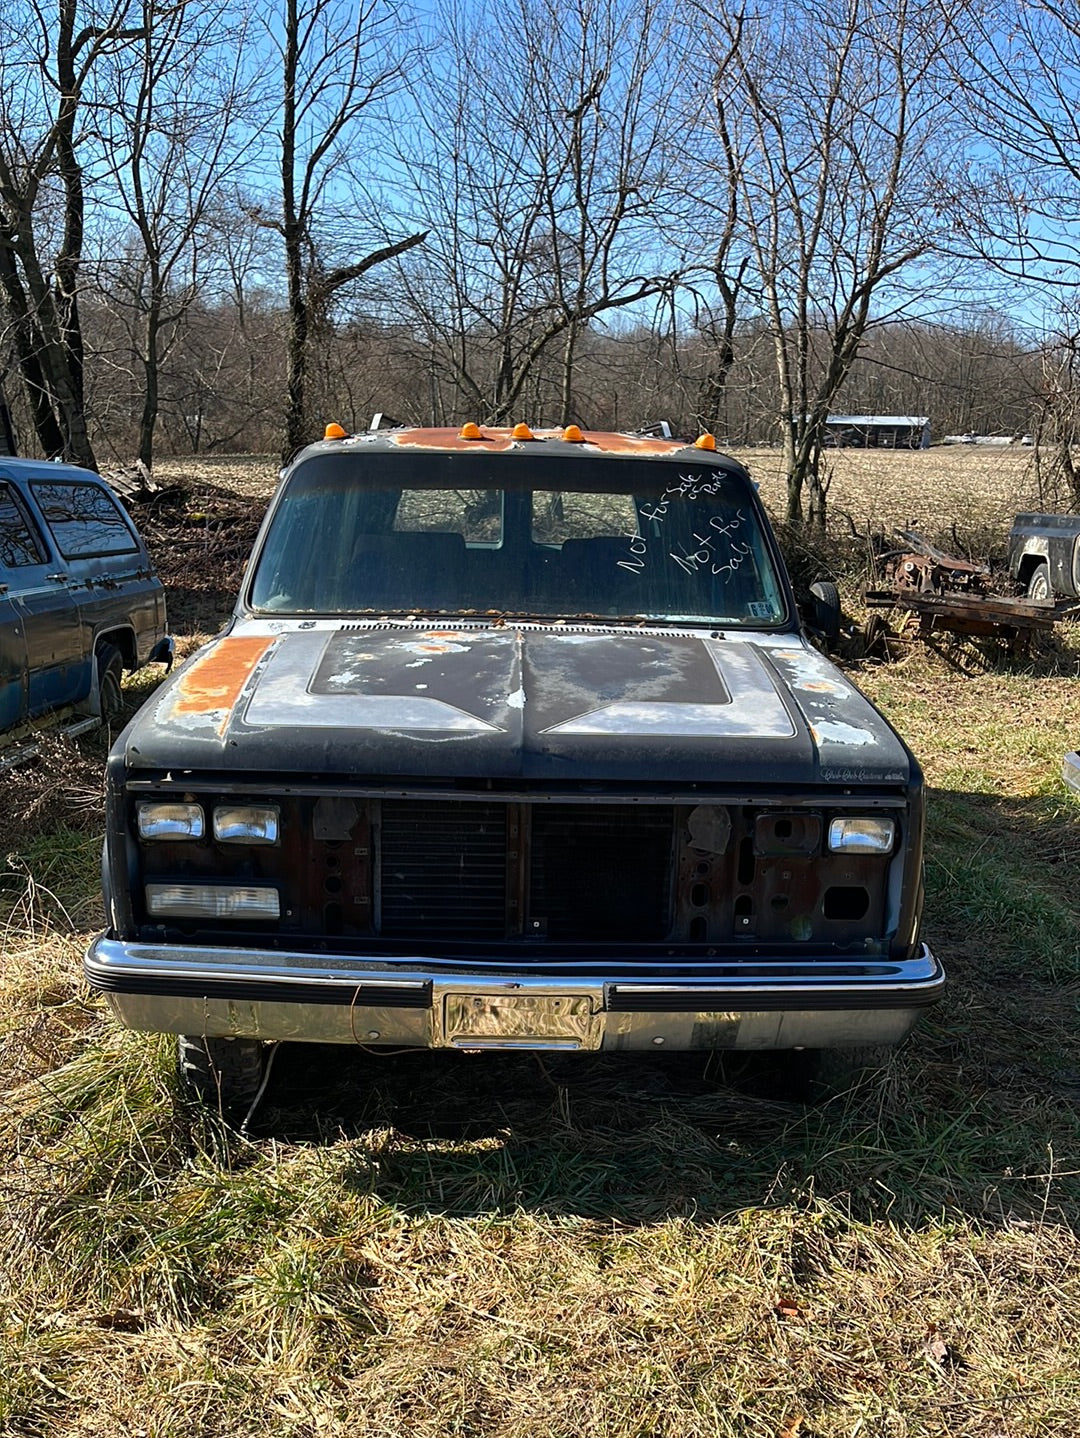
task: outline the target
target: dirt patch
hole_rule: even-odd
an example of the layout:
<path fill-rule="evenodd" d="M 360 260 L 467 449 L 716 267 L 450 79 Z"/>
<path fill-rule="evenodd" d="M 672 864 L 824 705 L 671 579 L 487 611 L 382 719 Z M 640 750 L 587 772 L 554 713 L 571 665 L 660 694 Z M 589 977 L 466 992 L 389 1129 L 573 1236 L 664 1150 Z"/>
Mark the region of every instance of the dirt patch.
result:
<path fill-rule="evenodd" d="M 163 462 L 154 472 L 162 492 L 149 501 L 132 504 L 132 511 L 167 592 L 170 626 L 176 635 L 214 633 L 227 621 L 243 577 L 244 568 L 278 478 L 277 466 L 266 456 Z"/>

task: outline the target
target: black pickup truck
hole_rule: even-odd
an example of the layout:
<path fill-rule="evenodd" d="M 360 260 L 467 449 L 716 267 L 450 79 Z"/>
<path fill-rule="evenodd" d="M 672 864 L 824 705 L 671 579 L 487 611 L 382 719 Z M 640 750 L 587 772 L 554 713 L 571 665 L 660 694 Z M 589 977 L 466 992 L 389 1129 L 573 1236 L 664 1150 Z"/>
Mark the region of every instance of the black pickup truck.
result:
<path fill-rule="evenodd" d="M 1008 564 L 1010 576 L 1025 589 L 1029 599 L 1049 600 L 1057 596 L 1080 597 L 1080 515 L 1063 515 L 1039 513 L 1016 514 L 1009 536 Z"/>
<path fill-rule="evenodd" d="M 338 437 L 306 448 L 286 472 L 253 555 L 231 625 L 157 691 L 116 743 L 107 766 L 106 931 L 91 944 L 85 971 L 126 1026 L 178 1033 L 182 1074 L 194 1090 L 240 1112 L 258 1097 L 266 1048 L 278 1041 L 473 1049 L 853 1049 L 897 1043 L 943 988 L 942 968 L 921 939 L 923 783 L 917 762 L 880 713 L 804 636 L 782 560 L 749 474 L 705 436 L 695 445 L 608 433 L 484 430 L 474 426 Z"/>

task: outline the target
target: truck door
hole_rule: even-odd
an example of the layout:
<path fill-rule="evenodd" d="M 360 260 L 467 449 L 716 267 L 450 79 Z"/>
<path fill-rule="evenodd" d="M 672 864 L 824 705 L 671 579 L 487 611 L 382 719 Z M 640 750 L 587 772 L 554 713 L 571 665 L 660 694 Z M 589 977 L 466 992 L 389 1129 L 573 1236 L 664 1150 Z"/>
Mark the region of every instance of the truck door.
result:
<path fill-rule="evenodd" d="M 27 715 L 27 656 L 22 615 L 15 598 L 21 587 L 23 570 L 44 558 L 44 553 L 27 520 L 8 488 L 0 483 L 0 731 L 11 728 Z"/>
<path fill-rule="evenodd" d="M 92 657 L 83 641 L 78 612 L 69 584 L 69 577 L 21 497 L 0 471 L 0 512 L 7 518 L 0 530 L 0 565 L 6 570 L 7 594 L 22 630 L 26 673 L 25 717 L 32 717 L 83 698 L 89 693 L 92 679 Z"/>
<path fill-rule="evenodd" d="M 7 572 L 0 567 L 0 734 L 19 722 L 25 711 L 26 657 L 21 624 L 14 603 L 7 595 Z M 4 522 L 0 516 L 0 526 Z"/>

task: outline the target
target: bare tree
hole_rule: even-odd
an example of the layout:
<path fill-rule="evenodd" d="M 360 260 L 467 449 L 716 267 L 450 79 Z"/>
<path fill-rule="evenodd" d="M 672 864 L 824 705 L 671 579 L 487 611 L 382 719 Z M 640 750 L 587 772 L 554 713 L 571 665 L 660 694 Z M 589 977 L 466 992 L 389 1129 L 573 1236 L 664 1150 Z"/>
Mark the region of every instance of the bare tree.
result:
<path fill-rule="evenodd" d="M 911 298 L 901 282 L 934 253 L 942 228 L 939 191 L 946 107 L 934 81 L 952 21 L 934 0 L 848 0 L 839 8 L 814 0 L 781 0 L 767 12 L 747 13 L 740 0 L 718 0 L 702 8 L 715 76 L 713 101 L 720 139 L 720 158 L 705 157 L 726 190 L 747 265 L 746 280 L 772 332 L 778 390 L 779 424 L 787 481 L 787 520 L 802 522 L 804 489 L 809 491 L 809 521 L 824 525 L 827 486 L 821 462 L 825 420 L 870 326 L 901 314 Z M 929 273 L 924 265 L 918 279 L 925 288 Z"/>
<path fill-rule="evenodd" d="M 247 58 L 246 17 L 239 8 L 223 9 L 217 0 L 189 0 L 178 6 L 171 0 L 140 0 L 141 32 L 128 48 L 125 65 L 116 70 L 105 139 L 114 169 L 116 202 L 136 239 L 98 269 L 98 285 L 124 323 L 139 374 L 142 399 L 137 448 L 138 458 L 150 467 L 160 404 L 160 373 L 186 313 L 198 294 L 202 270 L 215 263 L 210 214 L 219 194 L 253 142 L 250 128 L 240 131 L 238 117 L 249 123 L 257 116 Z"/>
<path fill-rule="evenodd" d="M 602 316 L 656 295 L 666 284 L 653 217 L 663 191 L 669 110 L 664 16 L 657 0 L 571 0 L 488 0 L 446 10 L 443 41 L 416 94 L 424 118 L 400 158 L 416 182 L 414 209 L 433 233 L 420 262 L 401 267 L 408 304 L 429 344 L 434 368 L 449 381 L 458 405 L 489 423 L 500 423 L 519 407 L 542 370 L 554 418 L 567 422 L 575 413 L 573 379 L 576 350 L 586 329 Z"/>
<path fill-rule="evenodd" d="M 84 414 L 84 355 L 79 313 L 79 293 L 85 235 L 85 173 L 80 152 L 82 110 L 93 103 L 93 87 L 99 71 L 142 34 L 142 11 L 129 0 L 57 0 L 53 11 L 46 0 L 26 0 L 5 15 L 5 44 L 0 57 L 0 286 L 39 442 L 45 451 L 92 466 L 95 461 Z"/>
<path fill-rule="evenodd" d="M 401 81 L 407 35 L 404 14 L 394 0 L 282 0 L 282 9 L 267 20 L 267 32 L 280 60 L 279 155 L 280 197 L 274 214 L 268 205 L 255 208 L 255 216 L 282 236 L 289 320 L 286 346 L 288 373 L 283 453 L 287 455 L 311 438 L 306 391 L 311 343 L 325 331 L 335 295 L 377 266 L 422 243 L 427 235 L 420 229 L 394 240 L 380 218 L 385 212 L 356 173 L 361 170 L 374 190 L 377 166 L 358 165 L 356 159 L 386 150 L 389 142 L 388 103 Z M 355 259 L 356 243 L 369 247 L 376 236 L 383 241 Z"/>
<path fill-rule="evenodd" d="M 1037 431 L 1047 450 L 1037 455 L 1040 489 L 1063 480 L 1072 505 L 1080 502 L 1080 477 L 1072 449 L 1080 438 L 1080 339 L 1077 332 L 1080 282 L 1080 14 L 1069 0 L 1005 0 L 977 8 L 955 71 L 954 98 L 959 118 L 966 123 L 979 159 L 974 183 L 958 197 L 957 211 L 966 250 L 1007 280 L 1010 299 L 1020 290 L 1044 333 Z"/>

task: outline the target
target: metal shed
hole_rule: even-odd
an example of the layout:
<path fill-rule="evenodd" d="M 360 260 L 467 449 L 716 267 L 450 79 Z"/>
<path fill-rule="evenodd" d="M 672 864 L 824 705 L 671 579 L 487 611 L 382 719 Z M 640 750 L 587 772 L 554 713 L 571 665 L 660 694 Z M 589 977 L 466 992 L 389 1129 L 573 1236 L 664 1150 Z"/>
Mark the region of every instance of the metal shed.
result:
<path fill-rule="evenodd" d="M 826 421 L 826 443 L 839 447 L 924 449 L 930 446 L 930 417 L 915 416 L 830 415 Z"/>

